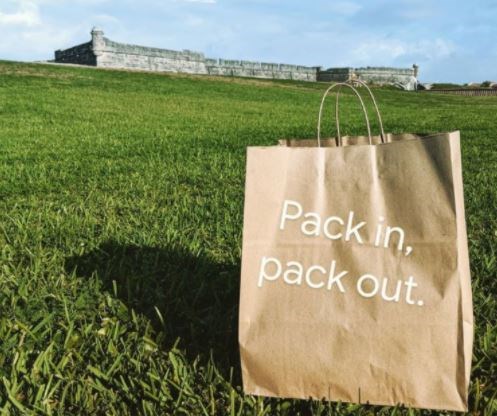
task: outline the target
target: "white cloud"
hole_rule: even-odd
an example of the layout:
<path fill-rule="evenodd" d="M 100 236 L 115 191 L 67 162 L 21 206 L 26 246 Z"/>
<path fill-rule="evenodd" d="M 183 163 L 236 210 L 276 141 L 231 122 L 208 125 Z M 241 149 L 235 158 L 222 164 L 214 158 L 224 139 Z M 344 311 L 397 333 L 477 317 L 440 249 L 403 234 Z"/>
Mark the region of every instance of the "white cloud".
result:
<path fill-rule="evenodd" d="M 53 27 L 49 25 L 45 25 L 39 29 L 26 31 L 18 35 L 18 38 L 24 46 L 24 51 L 40 56 L 44 56 L 45 59 L 53 59 L 53 54 L 54 50 L 69 47 L 82 42 L 75 41 L 82 29 L 78 26 L 71 28 L 67 28 Z"/>
<path fill-rule="evenodd" d="M 110 23 L 114 24 L 116 23 L 120 23 L 120 20 L 116 17 L 111 15 L 105 14 L 98 14 L 93 16 L 93 18 L 97 21 L 103 23 Z"/>
<path fill-rule="evenodd" d="M 23 60 L 41 60 L 52 59 L 55 49 L 62 49 L 82 43 L 90 39 L 89 33 L 92 26 L 100 21 L 115 22 L 110 15 L 85 16 L 79 22 L 59 22 L 41 14 L 42 4 L 52 3 L 57 0 L 9 0 L 5 3 L 1 3 L 0 10 L 0 57 L 4 59 Z"/>
<path fill-rule="evenodd" d="M 377 38 L 368 40 L 361 43 L 351 51 L 351 57 L 354 62 L 359 62 L 365 65 L 377 64 L 383 62 L 388 65 L 392 64 L 397 60 L 403 60 L 411 58 L 420 61 L 429 61 L 439 59 L 443 59 L 451 55 L 456 49 L 453 43 L 440 38 L 414 41 L 406 41 L 394 39 Z"/>
<path fill-rule="evenodd" d="M 32 27 L 41 24 L 41 18 L 39 12 L 38 5 L 31 1 L 22 0 L 13 2 L 18 8 L 13 12 L 4 12 L 0 10 L 0 24 L 5 25 L 12 25 L 25 26 Z"/>

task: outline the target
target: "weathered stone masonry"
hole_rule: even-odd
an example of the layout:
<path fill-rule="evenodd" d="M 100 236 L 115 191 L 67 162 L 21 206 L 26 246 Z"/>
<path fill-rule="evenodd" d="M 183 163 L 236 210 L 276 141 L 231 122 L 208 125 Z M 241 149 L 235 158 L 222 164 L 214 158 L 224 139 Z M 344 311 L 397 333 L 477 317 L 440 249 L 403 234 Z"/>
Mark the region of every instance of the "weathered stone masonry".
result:
<path fill-rule="evenodd" d="M 387 84 L 396 85 L 407 90 L 416 90 L 418 82 L 417 79 L 419 67 L 414 64 L 412 68 L 400 68 L 378 67 L 354 68 L 347 67 L 345 68 L 331 68 L 323 71 L 319 70 L 318 81 L 337 82 L 345 81 L 351 79 L 360 79 L 372 83 L 383 85 Z"/>
<path fill-rule="evenodd" d="M 56 50 L 55 55 L 55 62 L 89 65 L 106 68 L 116 68 L 145 70 L 161 72 L 172 72 L 276 79 L 286 79 L 306 81 L 344 81 L 348 79 L 357 78 L 367 81 L 372 81 L 379 84 L 395 83 L 407 89 L 414 89 L 416 84 L 417 68 L 409 69 L 383 68 L 331 68 L 323 71 L 320 67 L 312 67 L 282 64 L 247 61 L 216 59 L 206 58 L 203 53 L 186 50 L 178 51 L 118 43 L 106 38 L 102 30 L 94 28 L 91 33 L 92 41 L 64 50 Z"/>

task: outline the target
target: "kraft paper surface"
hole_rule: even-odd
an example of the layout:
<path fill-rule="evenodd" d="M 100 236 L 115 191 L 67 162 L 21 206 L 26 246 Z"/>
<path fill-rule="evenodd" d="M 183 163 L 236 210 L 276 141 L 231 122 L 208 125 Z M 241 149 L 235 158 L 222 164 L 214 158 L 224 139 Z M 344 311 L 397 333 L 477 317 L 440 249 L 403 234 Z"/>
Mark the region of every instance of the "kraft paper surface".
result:
<path fill-rule="evenodd" d="M 364 403 L 466 411 L 473 342 L 473 315 L 463 195 L 459 131 L 426 136 L 414 134 L 388 135 L 384 144 L 377 135 L 370 146 L 367 137 L 342 137 L 342 147 L 337 147 L 334 139 L 323 140 L 320 148 L 315 140 L 282 140 L 278 146 L 248 148 L 245 199 L 239 325 L 239 336 L 244 392 L 256 395 Z"/>

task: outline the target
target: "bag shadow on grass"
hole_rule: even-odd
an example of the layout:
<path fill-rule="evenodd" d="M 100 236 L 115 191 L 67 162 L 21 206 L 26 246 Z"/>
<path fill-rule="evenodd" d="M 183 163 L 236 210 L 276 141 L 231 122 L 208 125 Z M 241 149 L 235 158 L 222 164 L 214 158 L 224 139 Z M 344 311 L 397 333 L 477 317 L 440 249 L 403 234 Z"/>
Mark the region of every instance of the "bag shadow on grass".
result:
<path fill-rule="evenodd" d="M 202 255 L 197 256 L 183 249 L 127 245 L 109 241 L 85 255 L 66 258 L 65 268 L 68 273 L 75 272 L 78 277 L 89 278 L 95 275 L 102 283 L 104 290 L 114 295 L 113 281 L 116 282 L 118 297 L 131 309 L 146 316 L 152 323 L 156 331 L 165 333 L 165 349 L 171 346 L 180 338 L 179 347 L 192 357 L 200 355 L 207 359 L 212 352 L 216 364 L 226 368 L 233 367 L 236 371 L 239 367 L 239 359 L 237 338 L 238 299 L 239 295 L 239 265 L 218 263 Z M 156 312 L 155 307 L 159 310 L 163 318 L 163 323 Z"/>

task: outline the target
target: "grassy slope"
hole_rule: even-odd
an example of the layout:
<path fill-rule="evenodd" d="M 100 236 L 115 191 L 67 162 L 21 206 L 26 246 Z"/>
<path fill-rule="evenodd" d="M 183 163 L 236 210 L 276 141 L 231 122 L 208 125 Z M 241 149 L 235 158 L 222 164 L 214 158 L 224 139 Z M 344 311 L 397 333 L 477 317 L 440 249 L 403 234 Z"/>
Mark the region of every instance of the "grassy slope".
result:
<path fill-rule="evenodd" d="M 0 408 L 7 414 L 155 414 L 159 413 L 238 414 L 289 413 L 342 414 L 391 413 L 393 409 L 252 398 L 241 395 L 236 333 L 243 198 L 245 150 L 247 145 L 268 145 L 283 137 L 314 137 L 317 105 L 325 85 L 146 74 L 0 62 Z M 378 98 L 388 132 L 430 132 L 461 129 L 466 203 L 477 327 L 471 391 L 471 410 L 497 412 L 497 281 L 496 277 L 497 203 L 497 98 L 437 96 L 378 90 Z M 343 130 L 352 133 L 364 132 L 361 116 L 349 95 L 345 100 Z"/>

